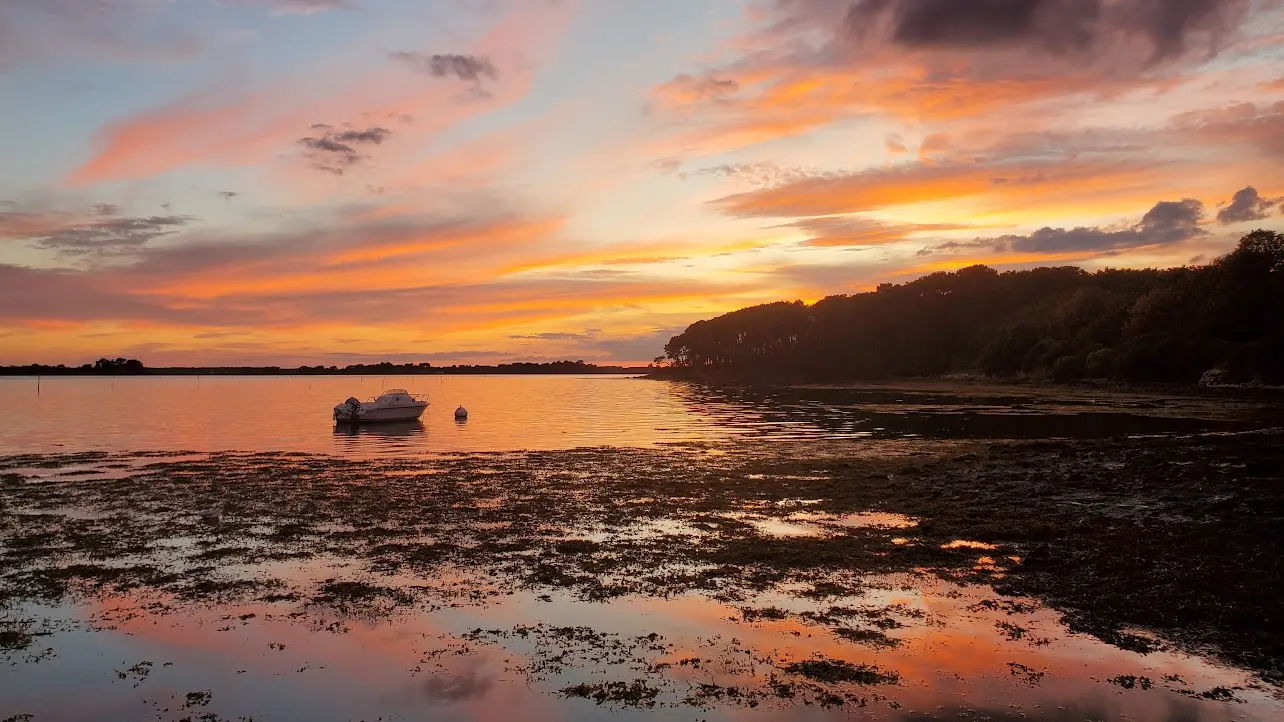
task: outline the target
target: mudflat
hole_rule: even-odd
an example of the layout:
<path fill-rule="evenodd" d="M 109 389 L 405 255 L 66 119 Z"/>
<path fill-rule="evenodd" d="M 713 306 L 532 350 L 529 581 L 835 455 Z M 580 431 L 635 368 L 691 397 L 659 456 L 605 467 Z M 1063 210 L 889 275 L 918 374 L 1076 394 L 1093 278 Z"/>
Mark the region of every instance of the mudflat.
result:
<path fill-rule="evenodd" d="M 865 707 L 893 717 L 935 699 L 938 673 L 1003 681 L 991 698 L 958 702 L 972 711 L 1016 706 L 1033 718 L 1062 719 L 1024 692 L 1062 678 L 1059 694 L 1082 700 L 1082 684 L 1213 711 L 1229 703 L 1267 720 L 1279 709 L 1284 669 L 1284 431 L 1239 417 L 1248 428 L 1072 439 L 1004 439 L 737 441 L 555 451 L 463 454 L 355 461 L 304 453 L 80 453 L 0 458 L 0 643 L 26 694 L 5 694 L 0 713 L 74 719 L 40 696 L 41 680 L 91 635 L 144 634 L 148 624 L 218 632 L 260 652 L 288 629 L 311 655 L 297 671 L 342 663 L 313 640 L 394 628 L 416 629 L 402 654 L 407 679 L 431 672 L 428 687 L 480 699 L 512 680 L 569 708 L 774 710 Z M 189 691 L 175 680 L 168 697 L 115 690 L 124 705 L 147 705 L 161 719 L 223 719 L 220 714 L 277 718 L 298 702 L 250 696 L 234 671 L 250 665 L 229 652 L 227 662 L 204 668 L 214 681 Z M 161 679 L 163 660 L 111 659 L 96 663 L 108 681 Z M 998 649 L 991 661 L 958 668 L 932 654 L 943 647 Z M 1116 666 L 1118 674 L 1078 672 L 1068 648 Z M 508 672 L 465 695 L 485 663 Z M 972 635 L 956 639 L 945 632 L 965 622 Z"/>

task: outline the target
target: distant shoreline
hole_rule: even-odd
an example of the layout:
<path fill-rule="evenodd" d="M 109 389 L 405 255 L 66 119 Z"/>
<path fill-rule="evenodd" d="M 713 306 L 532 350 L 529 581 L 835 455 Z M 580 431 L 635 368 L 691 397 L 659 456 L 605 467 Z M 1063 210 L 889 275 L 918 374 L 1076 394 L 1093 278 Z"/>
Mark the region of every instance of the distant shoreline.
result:
<path fill-rule="evenodd" d="M 310 367 L 287 368 L 273 367 L 168 367 L 146 368 L 134 371 L 107 372 L 79 367 L 34 366 L 18 367 L 0 367 L 0 377 L 51 377 L 122 378 L 160 376 L 432 376 L 455 375 L 639 375 L 654 370 L 646 367 L 600 366 L 567 362 L 554 364 L 507 364 L 496 366 L 467 366 L 433 367 L 381 365 L 342 368 Z"/>
<path fill-rule="evenodd" d="M 374 371 L 362 373 L 348 372 L 301 372 L 294 370 L 284 370 L 276 372 L 231 370 L 165 369 L 150 370 L 141 374 L 50 373 L 24 373 L 0 372 L 0 378 L 134 378 L 188 376 L 319 376 L 338 377 L 361 376 L 552 376 L 619 375 L 640 376 L 648 373 L 646 368 L 631 369 L 625 368 L 618 370 L 538 372 L 534 371 L 506 371 L 486 370 L 408 373 L 403 371 L 385 372 Z"/>
<path fill-rule="evenodd" d="M 1116 393 L 1205 395 L 1223 393 L 1249 393 L 1284 398 L 1284 386 L 1258 383 L 1229 383 L 1212 385 L 1172 382 L 1148 382 L 1090 379 L 1063 381 L 1033 378 L 955 374 L 935 376 L 832 380 L 809 380 L 785 375 L 720 373 L 668 367 L 641 369 L 642 378 L 647 380 L 678 381 L 721 387 L 789 388 L 794 389 L 835 390 L 883 388 L 902 390 L 933 390 L 984 389 L 1072 391 Z"/>

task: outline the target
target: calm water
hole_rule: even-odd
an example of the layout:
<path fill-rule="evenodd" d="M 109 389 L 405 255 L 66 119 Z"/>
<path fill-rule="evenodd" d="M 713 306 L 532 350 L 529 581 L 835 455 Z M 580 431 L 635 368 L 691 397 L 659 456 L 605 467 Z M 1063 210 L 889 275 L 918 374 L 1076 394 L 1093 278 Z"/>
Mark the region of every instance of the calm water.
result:
<path fill-rule="evenodd" d="M 1210 409 L 1173 400 L 1106 398 L 1078 395 L 1039 397 L 1018 390 L 997 395 L 966 391 L 874 389 L 850 390 L 717 391 L 693 385 L 620 376 L 374 376 L 370 377 L 227 377 L 45 378 L 0 377 L 0 406 L 21 417 L 0 433 L 0 454 L 78 451 L 269 450 L 369 455 L 464 451 L 550 450 L 588 446 L 645 446 L 659 443 L 749 436 L 780 440 L 804 438 L 1023 438 L 1076 437 L 1236 428 L 1255 422 L 1210 417 Z M 356 431 L 335 428 L 330 409 L 350 396 L 366 399 L 395 386 L 430 395 L 431 405 L 421 422 L 368 426 Z M 455 422 L 452 410 L 461 403 L 471 411 L 467 422 Z M 1219 402 L 1216 416 L 1228 410 Z"/>

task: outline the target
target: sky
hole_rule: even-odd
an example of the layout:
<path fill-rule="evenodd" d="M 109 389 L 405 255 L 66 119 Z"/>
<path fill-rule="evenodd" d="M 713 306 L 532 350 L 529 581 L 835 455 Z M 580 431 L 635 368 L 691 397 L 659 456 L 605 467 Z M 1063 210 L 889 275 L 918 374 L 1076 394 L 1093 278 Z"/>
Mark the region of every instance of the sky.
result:
<path fill-rule="evenodd" d="M 600 363 L 646 363 L 691 322 L 759 303 L 853 293 L 983 262 L 1002 270 L 1048 265 L 1162 267 L 1210 262 L 1253 228 L 1284 228 L 1284 0 L 0 0 L 0 364 L 85 363 L 103 356 L 137 357 L 149 365 L 336 365 L 387 360 L 448 364 L 577 359 Z"/>

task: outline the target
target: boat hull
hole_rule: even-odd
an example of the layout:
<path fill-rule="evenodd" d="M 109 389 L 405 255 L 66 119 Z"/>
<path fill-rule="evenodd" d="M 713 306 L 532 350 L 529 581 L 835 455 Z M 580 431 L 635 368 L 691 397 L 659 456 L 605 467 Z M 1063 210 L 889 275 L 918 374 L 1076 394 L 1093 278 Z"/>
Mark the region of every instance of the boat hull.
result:
<path fill-rule="evenodd" d="M 421 404 L 393 407 L 365 408 L 355 414 L 345 413 L 336 410 L 334 417 L 337 423 L 346 424 L 361 424 L 419 420 L 427 408 L 427 403 Z"/>
<path fill-rule="evenodd" d="M 352 424 L 414 421 L 421 417 L 428 405 L 426 396 L 412 394 L 404 389 L 389 389 L 377 398 L 363 403 L 354 397 L 334 407 L 333 416 L 336 423 Z"/>

